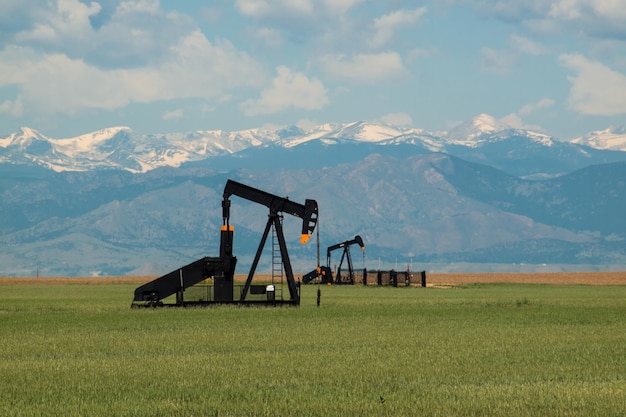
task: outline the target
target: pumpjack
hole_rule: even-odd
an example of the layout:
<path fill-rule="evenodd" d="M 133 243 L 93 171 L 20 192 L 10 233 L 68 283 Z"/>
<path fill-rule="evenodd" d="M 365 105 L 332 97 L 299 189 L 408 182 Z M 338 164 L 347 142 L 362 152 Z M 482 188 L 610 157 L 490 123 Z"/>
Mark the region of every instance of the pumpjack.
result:
<path fill-rule="evenodd" d="M 358 244 L 362 250 L 365 250 L 365 246 L 362 238 L 357 234 L 354 239 L 349 240 L 327 247 L 327 265 L 318 267 L 314 270 L 304 275 L 301 281 L 306 284 L 311 282 L 317 278 L 321 283 L 328 284 L 355 284 L 354 271 L 350 251 L 349 249 L 351 245 Z M 342 255 L 337 272 L 336 277 L 333 277 L 331 266 L 331 253 L 338 249 L 343 249 Z M 344 277 L 341 272 L 344 259 L 347 261 L 348 273 L 347 277 Z"/>
<path fill-rule="evenodd" d="M 222 206 L 223 224 L 221 228 L 219 257 L 204 257 L 136 288 L 132 305 L 134 307 L 140 306 L 153 307 L 165 305 L 172 306 L 203 305 L 224 303 L 253 304 L 285 304 L 300 305 L 299 283 L 295 281 L 281 222 L 283 213 L 291 215 L 302 219 L 300 244 L 306 244 L 317 225 L 318 211 L 317 201 L 306 198 L 304 205 L 282 198 L 229 179 L 224 187 Z M 269 210 L 268 220 L 246 281 L 237 300 L 234 293 L 234 276 L 237 259 L 233 254 L 233 242 L 234 228 L 230 223 L 230 199 L 232 195 L 266 206 Z M 269 233 L 273 227 L 277 239 L 289 293 L 289 299 L 276 299 L 273 286 L 253 286 L 252 281 Z M 186 301 L 184 295 L 185 290 L 208 279 L 213 279 L 213 299 Z M 267 298 L 262 300 L 250 300 L 246 298 L 251 291 L 255 294 L 267 292 Z M 176 294 L 175 303 L 165 304 L 163 300 Z"/>

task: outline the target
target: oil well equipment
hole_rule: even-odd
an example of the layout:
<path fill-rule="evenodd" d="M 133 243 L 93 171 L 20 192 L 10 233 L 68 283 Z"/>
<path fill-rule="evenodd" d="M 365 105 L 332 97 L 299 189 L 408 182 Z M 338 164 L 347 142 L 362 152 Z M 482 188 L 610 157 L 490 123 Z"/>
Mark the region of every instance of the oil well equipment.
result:
<path fill-rule="evenodd" d="M 350 249 L 351 245 L 358 245 L 364 253 L 365 247 L 363 240 L 358 234 L 354 238 L 328 247 L 327 250 L 327 266 L 319 266 L 315 269 L 301 277 L 304 284 L 315 282 L 326 284 L 353 284 L 356 282 L 355 277 L 355 272 L 353 267 Z M 331 256 L 333 251 L 343 249 L 340 262 L 335 275 L 331 268 Z M 347 266 L 347 274 L 343 276 L 342 267 L 345 259 Z"/>
<path fill-rule="evenodd" d="M 318 203 L 312 199 L 306 199 L 304 204 L 294 202 L 285 197 L 280 197 L 229 179 L 224 188 L 222 204 L 222 214 L 223 222 L 220 235 L 220 252 L 218 257 L 204 257 L 142 285 L 135 289 L 132 307 L 181 306 L 223 304 L 300 305 L 300 284 L 295 281 L 282 226 L 283 213 L 302 219 L 300 244 L 305 244 L 315 229 L 318 217 Z M 269 211 L 267 223 L 244 285 L 236 287 L 234 283 L 235 270 L 237 259 L 233 254 L 233 244 L 234 226 L 230 224 L 231 196 L 236 196 L 267 207 Z M 277 290 L 275 283 L 259 285 L 253 285 L 252 281 L 270 231 L 272 231 L 282 264 L 281 282 L 284 276 L 288 289 L 288 296 Z M 186 292 L 201 287 L 200 296 L 189 297 Z"/>

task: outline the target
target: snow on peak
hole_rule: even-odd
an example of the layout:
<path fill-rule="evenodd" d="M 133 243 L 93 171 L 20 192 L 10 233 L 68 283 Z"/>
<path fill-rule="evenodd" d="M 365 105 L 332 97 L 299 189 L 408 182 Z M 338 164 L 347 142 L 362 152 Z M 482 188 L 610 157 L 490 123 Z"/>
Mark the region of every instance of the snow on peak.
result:
<path fill-rule="evenodd" d="M 39 132 L 33 129 L 26 127 L 21 127 L 19 132 L 11 134 L 6 138 L 0 138 L 0 147 L 6 148 L 11 145 L 16 145 L 22 143 L 22 144 L 33 140 L 34 139 L 40 139 L 47 140 L 47 138 Z"/>
<path fill-rule="evenodd" d="M 327 145 L 331 145 L 343 142 L 364 142 L 379 146 L 403 144 L 413 144 L 432 151 L 445 152 L 449 145 L 477 148 L 495 142 L 505 141 L 513 137 L 521 137 L 549 147 L 555 142 L 550 136 L 524 129 L 515 129 L 507 123 L 486 114 L 480 114 L 447 133 L 430 133 L 421 129 L 398 127 L 386 124 L 363 121 L 348 123 L 330 123 L 304 128 L 292 126 L 252 129 L 238 131 L 210 130 L 161 134 L 137 134 L 127 127 L 112 127 L 70 138 L 60 139 L 50 139 L 33 129 L 23 128 L 6 138 L 0 138 L 0 163 L 29 163 L 45 166 L 56 171 L 85 171 L 104 168 L 124 169 L 133 172 L 144 172 L 163 166 L 177 167 L 186 162 L 199 161 L 215 156 L 233 154 L 249 148 L 273 146 L 292 147 L 311 141 L 318 141 Z M 581 144 L 596 148 L 626 151 L 626 128 L 614 127 L 605 130 L 593 132 L 573 140 L 573 144 Z"/>
<path fill-rule="evenodd" d="M 71 156 L 75 156 L 83 153 L 95 151 L 98 147 L 98 146 L 116 136 L 121 132 L 131 133 L 131 129 L 127 127 L 112 127 L 110 128 L 105 128 L 97 131 L 71 138 L 50 140 L 57 148 Z"/>
<path fill-rule="evenodd" d="M 41 133 L 34 129 L 32 129 L 28 127 L 21 127 L 20 129 L 21 133 L 22 134 L 18 136 L 24 137 L 35 138 L 40 138 L 44 137 Z"/>
<path fill-rule="evenodd" d="M 395 127 L 382 124 L 373 124 L 363 121 L 350 123 L 337 130 L 333 135 L 335 137 L 347 137 L 366 142 L 378 142 L 402 135 L 404 132 Z"/>
<path fill-rule="evenodd" d="M 594 131 L 580 137 L 573 139 L 571 143 L 587 146 L 598 149 L 620 151 L 626 151 L 626 128 L 623 126 L 614 126 L 603 130 Z"/>
<path fill-rule="evenodd" d="M 496 132 L 512 128 L 510 125 L 494 118 L 494 117 L 487 114 L 479 114 L 479 115 L 459 125 L 450 131 L 447 136 L 450 140 L 461 142 L 470 142 L 477 137 L 483 134 Z"/>

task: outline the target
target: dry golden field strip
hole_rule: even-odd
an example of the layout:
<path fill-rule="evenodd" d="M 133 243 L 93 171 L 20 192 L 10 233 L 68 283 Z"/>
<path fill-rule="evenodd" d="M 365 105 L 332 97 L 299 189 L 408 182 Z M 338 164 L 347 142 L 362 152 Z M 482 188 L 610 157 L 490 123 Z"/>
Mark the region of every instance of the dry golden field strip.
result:
<path fill-rule="evenodd" d="M 459 285 L 475 283 L 513 283 L 536 284 L 566 284 L 589 285 L 626 285 L 626 271 L 618 272 L 566 272 L 544 273 L 469 273 L 427 274 L 427 285 Z"/>
<path fill-rule="evenodd" d="M 449 286 L 479 283 L 506 283 L 576 285 L 626 285 L 626 270 L 617 272 L 564 272 L 542 273 L 433 273 L 427 275 L 427 286 Z M 91 285 L 125 283 L 134 283 L 140 285 L 158 277 L 156 276 L 116 276 L 114 277 L 0 277 L 0 285 L 25 284 L 76 284 Z M 254 279 L 262 281 L 271 279 L 269 275 L 256 275 Z M 248 275 L 240 274 L 234 278 L 239 282 L 244 282 Z"/>

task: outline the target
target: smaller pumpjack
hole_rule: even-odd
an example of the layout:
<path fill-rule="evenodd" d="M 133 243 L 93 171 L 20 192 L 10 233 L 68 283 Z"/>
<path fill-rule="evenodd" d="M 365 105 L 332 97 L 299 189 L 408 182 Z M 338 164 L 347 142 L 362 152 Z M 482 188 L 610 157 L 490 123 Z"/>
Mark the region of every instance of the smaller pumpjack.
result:
<path fill-rule="evenodd" d="M 324 284 L 354 284 L 355 282 L 351 256 L 349 248 L 351 245 L 358 244 L 362 250 L 366 250 L 362 238 L 357 234 L 354 239 L 345 241 L 341 243 L 330 246 L 327 249 L 327 266 L 320 266 L 303 276 L 302 282 L 306 284 L 317 278 Z M 331 252 L 343 248 L 341 260 L 337 271 L 337 275 L 334 279 L 333 277 L 331 266 Z M 347 259 L 348 275 L 345 279 L 341 273 L 341 269 L 344 259 Z"/>
<path fill-rule="evenodd" d="M 222 205 L 223 223 L 221 230 L 220 257 L 204 257 L 141 286 L 136 288 L 132 306 L 164 306 L 163 299 L 176 294 L 176 303 L 169 306 L 199 305 L 222 303 L 258 304 L 263 302 L 246 300 L 246 296 L 250 290 L 253 277 L 269 233 L 273 225 L 277 237 L 290 296 L 289 300 L 281 300 L 271 299 L 271 304 L 286 303 L 296 305 L 300 304 L 299 284 L 295 282 L 281 223 L 282 213 L 290 214 L 303 220 L 300 243 L 305 245 L 316 226 L 318 215 L 317 201 L 307 199 L 304 205 L 293 202 L 286 198 L 279 197 L 229 179 L 224 189 Z M 234 227 L 230 223 L 230 198 L 233 194 L 253 202 L 264 205 L 269 208 L 268 220 L 260 243 L 239 300 L 234 300 L 234 275 L 237 258 L 232 255 Z M 184 300 L 184 290 L 208 278 L 212 278 L 214 282 L 214 300 L 189 302 Z"/>

